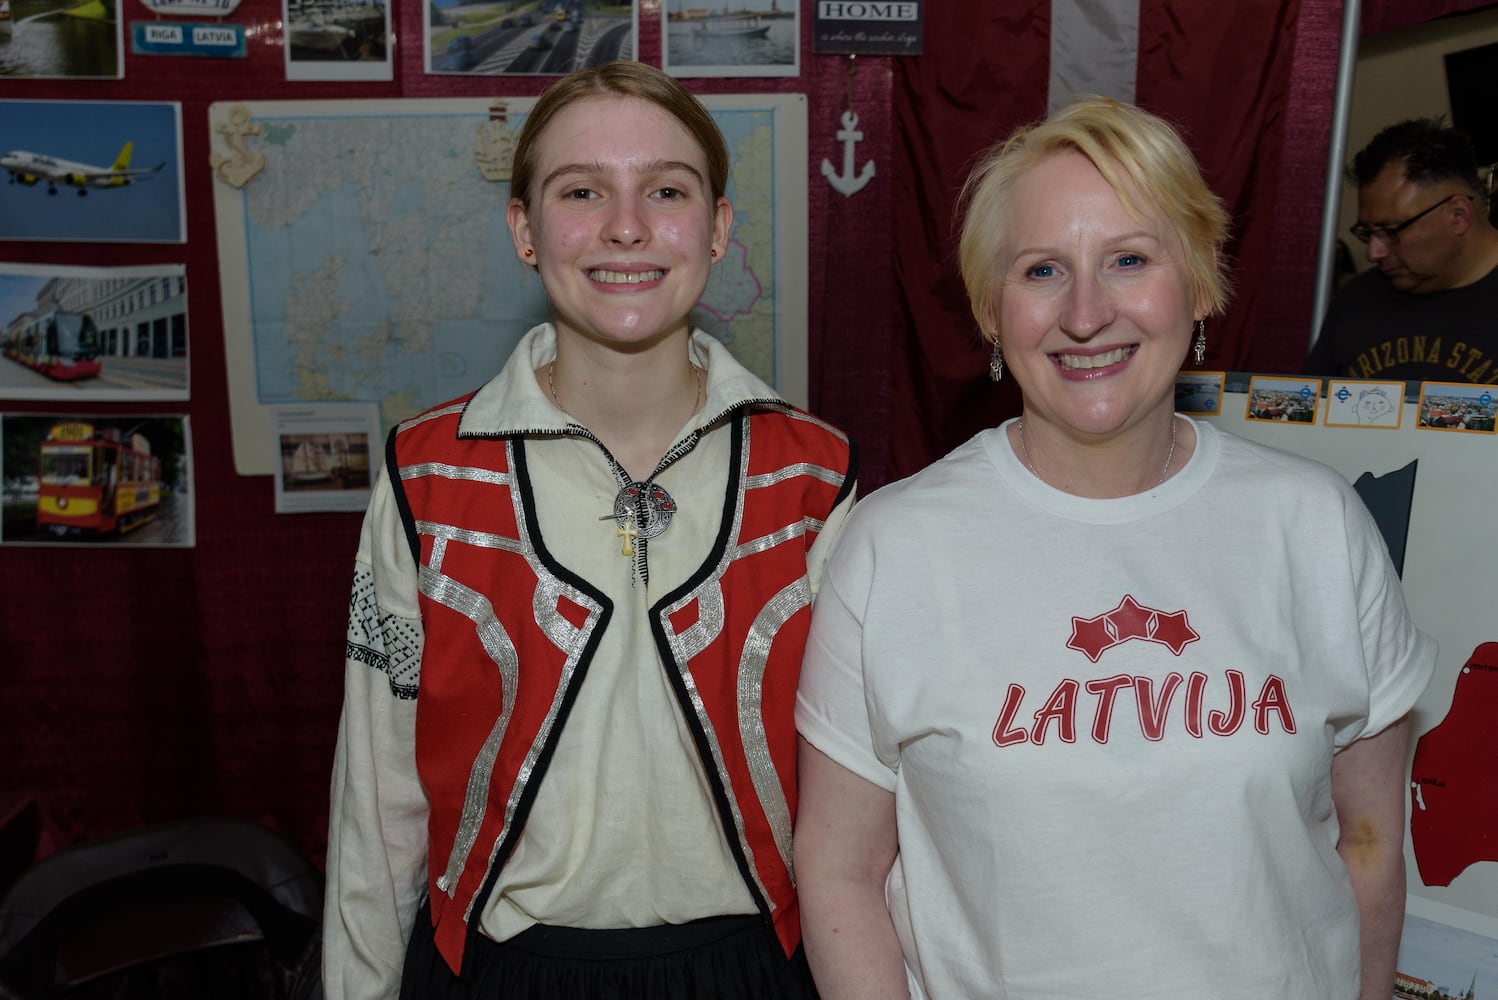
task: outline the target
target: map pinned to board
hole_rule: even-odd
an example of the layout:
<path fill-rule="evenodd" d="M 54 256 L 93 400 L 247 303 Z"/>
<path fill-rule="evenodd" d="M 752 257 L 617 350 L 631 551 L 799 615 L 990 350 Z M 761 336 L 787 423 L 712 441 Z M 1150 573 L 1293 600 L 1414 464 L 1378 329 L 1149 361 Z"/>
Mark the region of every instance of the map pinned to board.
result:
<path fill-rule="evenodd" d="M 548 316 L 546 296 L 534 273 L 516 259 L 504 217 L 510 187 L 486 180 L 475 160 L 475 137 L 489 122 L 492 99 L 218 103 L 209 108 L 212 135 L 248 114 L 254 128 L 243 144 L 267 165 L 242 188 L 216 180 L 215 201 L 236 469 L 241 475 L 272 474 L 275 455 L 270 406 L 328 402 L 377 402 L 384 427 L 475 388 L 498 371 L 524 332 Z M 740 361 L 796 405 L 807 404 L 806 107 L 803 94 L 703 96 L 724 134 L 733 162 L 728 194 L 736 214 L 727 252 L 713 273 L 694 323 L 724 342 Z M 518 131 L 534 99 L 507 97 L 508 127 Z"/>
<path fill-rule="evenodd" d="M 1446 886 L 1469 867 L 1480 862 L 1498 862 L 1498 720 L 1498 641 L 1480 644 L 1462 667 L 1450 709 L 1443 720 L 1419 739 L 1411 771 L 1412 797 L 1410 828 L 1421 881 L 1427 886 Z"/>

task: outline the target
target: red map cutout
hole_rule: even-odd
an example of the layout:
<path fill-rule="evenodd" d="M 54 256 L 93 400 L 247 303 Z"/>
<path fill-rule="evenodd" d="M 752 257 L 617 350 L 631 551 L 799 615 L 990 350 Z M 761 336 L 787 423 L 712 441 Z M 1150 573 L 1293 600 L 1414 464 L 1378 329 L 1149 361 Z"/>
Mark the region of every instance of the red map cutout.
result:
<path fill-rule="evenodd" d="M 1429 886 L 1446 886 L 1469 866 L 1482 861 L 1498 861 L 1498 641 L 1480 644 L 1466 663 L 1457 682 L 1450 710 L 1441 723 L 1418 740 L 1412 768 L 1411 835 L 1421 882 Z"/>

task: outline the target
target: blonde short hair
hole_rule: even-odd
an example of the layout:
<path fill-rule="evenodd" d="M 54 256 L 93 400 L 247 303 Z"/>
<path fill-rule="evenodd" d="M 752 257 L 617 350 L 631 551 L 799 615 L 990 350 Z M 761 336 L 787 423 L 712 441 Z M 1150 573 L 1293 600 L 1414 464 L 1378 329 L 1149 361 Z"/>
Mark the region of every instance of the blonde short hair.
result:
<path fill-rule="evenodd" d="M 1054 154 L 1075 151 L 1088 159 L 1110 185 L 1129 214 L 1140 221 L 1153 208 L 1177 234 L 1184 249 L 1185 264 L 1197 308 L 1207 315 L 1221 314 L 1230 295 L 1223 252 L 1230 220 L 1221 202 L 1202 178 L 1198 165 L 1177 130 L 1164 119 L 1121 101 L 1085 95 L 1043 122 L 1022 127 L 987 150 L 965 182 L 958 202 L 961 225 L 958 252 L 960 269 L 974 315 L 987 339 L 997 335 L 990 327 L 998 313 L 996 270 L 1005 250 L 1013 189 L 1021 177 Z"/>

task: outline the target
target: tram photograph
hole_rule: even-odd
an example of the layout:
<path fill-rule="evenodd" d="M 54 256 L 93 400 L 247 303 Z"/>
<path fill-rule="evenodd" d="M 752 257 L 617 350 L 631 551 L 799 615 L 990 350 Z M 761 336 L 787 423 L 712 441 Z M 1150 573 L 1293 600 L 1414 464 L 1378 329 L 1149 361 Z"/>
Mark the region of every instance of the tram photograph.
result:
<path fill-rule="evenodd" d="M 0 543 L 117 542 L 138 538 L 146 545 L 191 544 L 192 528 L 185 418 L 168 416 L 95 418 L 51 415 L 4 416 L 0 421 L 4 439 L 3 521 Z"/>
<path fill-rule="evenodd" d="M 99 330 L 93 320 L 85 313 L 72 312 L 61 309 L 53 309 L 39 314 L 25 313 L 8 324 L 0 336 L 0 354 L 11 361 L 23 365 L 57 381 L 73 381 L 97 376 L 101 370 Z"/>
<path fill-rule="evenodd" d="M 165 264 L 102 268 L 0 263 L 0 396 L 7 399 L 144 401 L 188 398 L 189 356 L 185 266 Z"/>

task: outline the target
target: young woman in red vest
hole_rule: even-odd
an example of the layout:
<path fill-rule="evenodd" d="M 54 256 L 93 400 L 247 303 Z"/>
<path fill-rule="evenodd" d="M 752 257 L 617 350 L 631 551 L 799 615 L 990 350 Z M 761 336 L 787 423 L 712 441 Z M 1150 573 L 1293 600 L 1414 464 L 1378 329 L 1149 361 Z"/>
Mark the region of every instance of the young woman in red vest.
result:
<path fill-rule="evenodd" d="M 526 117 L 516 151 L 507 216 L 518 258 L 536 271 L 552 303 L 552 320 L 528 331 L 501 372 L 473 393 L 400 424 L 391 435 L 358 550 L 347 647 L 346 694 L 333 784 L 324 976 L 329 998 L 797 998 L 814 996 L 802 957 L 789 845 L 796 806 L 793 704 L 812 597 L 828 547 L 854 499 L 854 455 L 846 436 L 785 402 L 689 320 L 714 266 L 732 263 L 727 147 L 710 114 L 672 78 L 643 64 L 620 62 L 576 72 L 552 85 Z"/>

